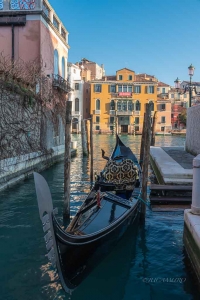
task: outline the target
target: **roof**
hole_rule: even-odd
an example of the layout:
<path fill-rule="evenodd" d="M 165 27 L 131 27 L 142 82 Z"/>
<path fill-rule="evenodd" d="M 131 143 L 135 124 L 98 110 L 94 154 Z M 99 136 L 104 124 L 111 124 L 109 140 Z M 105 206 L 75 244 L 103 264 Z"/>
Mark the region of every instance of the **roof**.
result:
<path fill-rule="evenodd" d="M 191 83 L 194 85 L 200 85 L 200 82 L 196 82 L 192 81 Z M 181 82 L 181 84 L 186 83 L 186 84 L 190 84 L 190 81 L 185 81 L 185 80 Z"/>
<path fill-rule="evenodd" d="M 117 72 L 118 72 L 125 69 L 132 72 L 136 72 L 132 70 L 127 68 L 123 68 L 116 71 Z"/>
<path fill-rule="evenodd" d="M 158 83 L 158 87 L 169 87 L 171 86 L 167 84 L 159 81 Z"/>

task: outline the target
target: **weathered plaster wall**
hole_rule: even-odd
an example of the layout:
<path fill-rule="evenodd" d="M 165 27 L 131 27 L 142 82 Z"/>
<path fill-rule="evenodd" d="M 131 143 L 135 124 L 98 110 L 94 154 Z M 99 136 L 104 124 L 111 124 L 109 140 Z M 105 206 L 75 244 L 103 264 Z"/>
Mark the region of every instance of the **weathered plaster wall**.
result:
<path fill-rule="evenodd" d="M 186 144 L 186 150 L 191 153 L 195 155 L 196 155 L 200 154 L 200 105 L 197 105 L 192 107 L 187 110 L 187 125 Z"/>

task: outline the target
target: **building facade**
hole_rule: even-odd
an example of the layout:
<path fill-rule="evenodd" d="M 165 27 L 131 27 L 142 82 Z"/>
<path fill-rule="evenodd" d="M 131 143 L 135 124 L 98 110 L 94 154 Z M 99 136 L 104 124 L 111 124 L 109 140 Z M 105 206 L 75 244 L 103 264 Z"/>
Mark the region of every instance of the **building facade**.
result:
<path fill-rule="evenodd" d="M 143 76 L 136 75 L 135 72 L 126 68 L 117 71 L 115 76 L 109 76 L 105 77 L 100 80 L 94 80 L 90 82 L 91 89 L 90 92 L 90 112 L 93 116 L 94 132 L 99 133 L 111 133 L 115 130 L 119 133 L 132 134 L 135 130 L 137 134 L 142 132 L 145 108 L 145 103 L 151 103 L 152 111 L 152 117 L 154 111 L 157 98 L 157 80 L 152 80 L 152 78 L 146 78 Z"/>
<path fill-rule="evenodd" d="M 67 63 L 69 46 L 68 43 L 68 32 L 56 13 L 47 0 L 0 0 L 0 51 L 1 55 L 12 60 L 13 62 L 23 60 L 23 62 L 32 62 L 32 64 L 37 66 L 41 69 L 41 73 L 46 84 L 53 92 L 55 96 L 58 90 L 61 91 L 66 99 L 69 88 L 67 81 Z M 44 141 L 46 149 L 51 149 L 52 147 L 64 144 L 64 128 L 62 119 L 60 115 L 57 115 L 54 125 L 47 117 L 45 126 L 41 126 L 42 130 L 46 130 Z M 42 93 L 39 86 L 35 85 L 34 89 Z M 59 96 L 57 100 L 59 102 Z"/>

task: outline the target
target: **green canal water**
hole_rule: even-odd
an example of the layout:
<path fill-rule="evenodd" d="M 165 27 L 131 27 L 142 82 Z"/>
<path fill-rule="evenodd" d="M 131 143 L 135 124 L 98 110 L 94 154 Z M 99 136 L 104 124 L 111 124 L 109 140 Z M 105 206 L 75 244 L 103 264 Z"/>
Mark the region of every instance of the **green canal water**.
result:
<path fill-rule="evenodd" d="M 151 300 L 168 299 L 172 300 L 187 299 L 200 299 L 200 294 L 196 280 L 184 251 L 183 239 L 183 212 L 154 212 L 147 210 L 146 222 L 145 227 L 141 225 L 137 228 L 131 228 L 117 246 L 82 284 L 73 292 L 71 299 L 76 300 L 134 300 Z M 39 217 L 33 179 L 32 177 L 24 182 L 6 191 L 0 193 L 0 300 L 26 300 L 69 299 L 68 295 L 63 292 L 57 274 L 48 262 L 43 236 L 44 235 Z M 90 190 L 89 174 L 89 162 L 87 158 L 82 158 L 80 136 L 73 136 L 73 140 L 78 140 L 78 156 L 72 160 L 71 177 L 71 215 L 72 218 Z M 63 163 L 59 163 L 41 173 L 47 180 L 50 186 L 55 207 L 59 207 L 59 218 L 62 219 L 63 187 Z M 98 135 L 94 137 L 94 169 L 99 172 L 106 162 L 100 158 L 102 148 L 109 154 L 115 142 L 113 136 Z M 159 136 L 156 140 L 156 145 L 183 146 L 185 139 L 181 137 Z M 122 140 L 131 147 L 134 152 L 139 154 L 140 136 L 122 136 Z"/>

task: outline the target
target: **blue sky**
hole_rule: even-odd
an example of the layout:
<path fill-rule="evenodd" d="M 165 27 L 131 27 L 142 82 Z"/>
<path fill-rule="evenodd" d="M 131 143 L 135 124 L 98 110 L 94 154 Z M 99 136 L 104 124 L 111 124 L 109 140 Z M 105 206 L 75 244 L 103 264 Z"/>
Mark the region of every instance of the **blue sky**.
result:
<path fill-rule="evenodd" d="M 86 0 L 49 0 L 51 4 L 69 32 L 69 61 L 74 63 L 84 57 L 99 64 L 104 64 L 107 75 L 114 75 L 116 70 L 126 67 L 131 69 L 138 73 L 144 73 L 155 75 L 159 80 L 167 83 L 173 85 L 177 76 L 182 80 L 188 80 L 188 67 L 191 63 L 196 67 L 193 81 L 200 81 L 200 0 L 122 0 L 102 0 L 98 1 Z"/>

